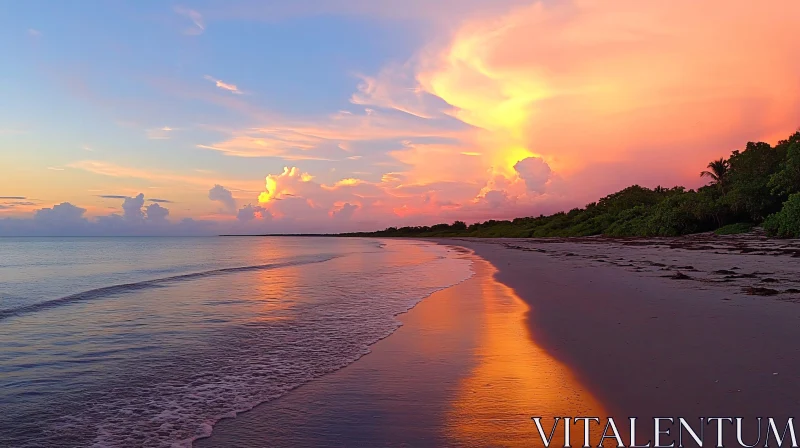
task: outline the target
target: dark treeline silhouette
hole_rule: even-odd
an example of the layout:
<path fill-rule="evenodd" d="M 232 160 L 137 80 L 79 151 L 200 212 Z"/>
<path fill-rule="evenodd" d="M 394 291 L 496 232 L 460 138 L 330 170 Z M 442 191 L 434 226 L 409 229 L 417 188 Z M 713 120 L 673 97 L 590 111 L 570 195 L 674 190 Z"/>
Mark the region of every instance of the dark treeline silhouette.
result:
<path fill-rule="evenodd" d="M 343 236 L 440 237 L 458 236 L 467 237 L 562 237 L 600 235 L 624 237 L 629 236 L 674 236 L 709 231 L 721 234 L 741 233 L 761 224 L 769 235 L 781 237 L 800 237 L 800 130 L 774 147 L 765 142 L 748 143 L 743 151 L 734 150 L 729 158 L 712 161 L 700 175 L 709 179 L 709 184 L 696 190 L 688 190 L 680 186 L 669 188 L 657 187 L 653 189 L 633 185 L 580 208 L 545 216 L 517 218 L 513 220 L 494 220 L 468 225 L 460 220 L 450 224 L 396 228 L 392 227 L 380 231 L 342 234 Z"/>

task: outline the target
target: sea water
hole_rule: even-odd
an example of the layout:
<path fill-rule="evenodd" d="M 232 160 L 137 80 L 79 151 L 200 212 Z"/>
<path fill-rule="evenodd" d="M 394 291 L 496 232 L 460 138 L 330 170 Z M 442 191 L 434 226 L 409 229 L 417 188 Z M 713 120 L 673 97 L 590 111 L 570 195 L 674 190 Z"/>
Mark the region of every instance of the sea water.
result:
<path fill-rule="evenodd" d="M 423 241 L 301 237 L 219 237 L 215 238 L 0 238 L 0 446 L 27 447 L 89 446 L 106 447 L 151 447 L 190 446 L 193 440 L 211 433 L 215 421 L 279 397 L 302 384 L 343 367 L 368 353 L 371 344 L 391 334 L 399 325 L 396 315 L 406 311 L 431 293 L 464 280 L 471 275 L 470 262 L 447 247 Z"/>

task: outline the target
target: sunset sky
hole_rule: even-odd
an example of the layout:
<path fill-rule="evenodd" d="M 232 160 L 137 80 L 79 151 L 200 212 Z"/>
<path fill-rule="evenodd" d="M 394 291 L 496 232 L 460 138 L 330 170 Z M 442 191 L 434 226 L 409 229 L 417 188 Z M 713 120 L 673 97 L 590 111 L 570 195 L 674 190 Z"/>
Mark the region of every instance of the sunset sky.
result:
<path fill-rule="evenodd" d="M 708 162 L 757 139 L 774 143 L 800 127 L 800 1 L 642 0 L 315 0 L 95 1 L 67 2 L 29 0 L 0 4 L 0 217 L 0 235 L 45 234 L 178 234 L 376 230 L 387 226 L 498 219 L 544 214 L 583 205 L 631 184 L 698 187 L 704 183 L 698 174 Z"/>

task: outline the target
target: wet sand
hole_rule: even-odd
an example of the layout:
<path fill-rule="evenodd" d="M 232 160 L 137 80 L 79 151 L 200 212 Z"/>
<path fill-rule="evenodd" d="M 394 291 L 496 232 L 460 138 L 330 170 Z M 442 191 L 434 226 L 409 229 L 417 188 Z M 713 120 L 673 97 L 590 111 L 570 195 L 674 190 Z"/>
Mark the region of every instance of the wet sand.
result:
<path fill-rule="evenodd" d="M 755 417 L 792 418 L 800 406 L 800 263 L 797 242 L 782 242 L 751 236 L 724 238 L 702 235 L 688 238 L 616 240 L 591 238 L 562 240 L 494 239 L 440 241 L 474 250 L 474 278 L 429 297 L 401 318 L 405 326 L 372 347 L 372 353 L 346 368 L 308 384 L 275 401 L 217 425 L 211 438 L 197 442 L 198 447 L 314 446 L 542 446 L 530 416 L 614 416 L 624 435 L 628 416 L 640 417 L 643 443 L 652 438 L 652 417 L 743 417 L 753 425 L 744 427 L 745 441 L 752 443 Z"/>
<path fill-rule="evenodd" d="M 757 417 L 794 418 L 800 406 L 800 316 L 800 262 L 797 241 L 768 240 L 758 236 L 721 237 L 700 235 L 682 238 L 617 240 L 593 238 L 577 239 L 489 239 L 456 241 L 499 268 L 496 278 L 516 291 L 533 308 L 526 321 L 537 343 L 571 368 L 577 378 L 591 390 L 615 417 L 745 417 L 753 430 Z M 745 425 L 745 434 L 753 434 Z"/>
<path fill-rule="evenodd" d="M 404 324 L 394 334 L 372 346 L 372 352 L 346 368 L 311 382 L 274 401 L 259 406 L 232 419 L 223 420 L 215 426 L 212 437 L 194 442 L 196 447 L 355 447 L 532 446 L 539 438 L 530 417 L 534 415 L 605 415 L 602 406 L 575 378 L 568 368 L 535 343 L 528 328 L 529 308 L 512 290 L 494 279 L 496 269 L 488 262 L 466 253 L 462 256 L 472 258 L 475 275 L 467 281 L 429 296 L 409 312 L 398 317 Z"/>

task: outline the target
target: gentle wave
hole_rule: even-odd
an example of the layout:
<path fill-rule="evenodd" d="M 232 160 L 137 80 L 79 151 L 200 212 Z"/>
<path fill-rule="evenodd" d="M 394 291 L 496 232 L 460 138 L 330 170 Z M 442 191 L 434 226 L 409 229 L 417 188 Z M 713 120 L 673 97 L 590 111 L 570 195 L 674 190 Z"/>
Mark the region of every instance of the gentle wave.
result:
<path fill-rule="evenodd" d="M 437 287 L 427 293 L 414 298 L 407 306 L 390 314 L 395 324 L 382 334 L 378 335 L 371 341 L 365 343 L 360 352 L 351 357 L 341 359 L 328 370 L 309 378 L 305 381 L 290 385 L 271 397 L 253 401 L 231 410 L 226 413 L 207 420 L 202 426 L 202 431 L 197 435 L 181 440 L 171 440 L 171 448 L 192 448 L 195 441 L 211 437 L 214 427 L 220 421 L 227 418 L 234 418 L 241 413 L 249 411 L 260 405 L 277 399 L 302 386 L 306 383 L 335 372 L 352 364 L 372 352 L 372 346 L 389 337 L 404 325 L 397 317 L 409 312 L 424 300 L 438 292 L 455 286 L 467 280 L 473 276 L 472 261 L 469 261 L 468 274 L 463 278 L 455 282 Z M 472 250 L 458 251 L 462 254 L 474 254 Z M 436 257 L 437 260 L 447 259 L 447 257 Z M 381 243 L 381 247 L 387 245 Z"/>
<path fill-rule="evenodd" d="M 89 290 L 46 301 L 10 309 L 0 310 L 0 321 L 16 316 L 33 313 L 39 311 L 83 301 L 93 300 L 112 295 L 118 295 L 153 288 L 172 283 L 219 275 L 280 268 L 325 262 L 338 257 L 338 255 L 330 255 L 322 257 L 315 257 L 310 259 L 285 262 L 216 269 L 135 282 L 113 285 Z"/>
<path fill-rule="evenodd" d="M 72 288 L 91 275 L 92 284 L 41 296 L 43 301 L 83 289 L 88 291 L 27 308 L 27 312 L 52 306 L 47 319 L 10 319 L 0 322 L 0 370 L 7 373 L 0 382 L 0 402 L 12 403 L 0 423 L 5 445 L 23 448 L 83 446 L 110 447 L 148 446 L 190 448 L 194 440 L 210 435 L 216 422 L 275 399 L 301 385 L 342 368 L 368 353 L 371 345 L 395 331 L 402 323 L 397 317 L 433 293 L 471 277 L 470 258 L 445 247 L 423 242 L 396 240 L 258 238 L 231 241 L 222 246 L 215 239 L 144 241 L 112 240 L 88 254 L 98 267 L 96 273 L 77 266 L 73 278 L 63 271 L 52 277 L 37 276 L 49 282 L 47 291 L 58 291 L 58 284 Z M 75 252 L 78 243 L 58 242 L 58 253 Z M 7 289 L 18 296 L 30 296 L 31 288 Z M 142 273 L 153 266 L 160 270 L 170 266 L 181 271 Z M 76 307 L 58 305 L 87 299 Z M 225 255 L 222 266 L 216 260 L 222 249 Z M 4 314 L 21 313 L 8 305 Z M 59 265 L 69 264 L 69 256 L 63 256 Z M 128 256 L 134 248 L 138 257 Z M 274 269 L 299 264 L 303 266 Z"/>

